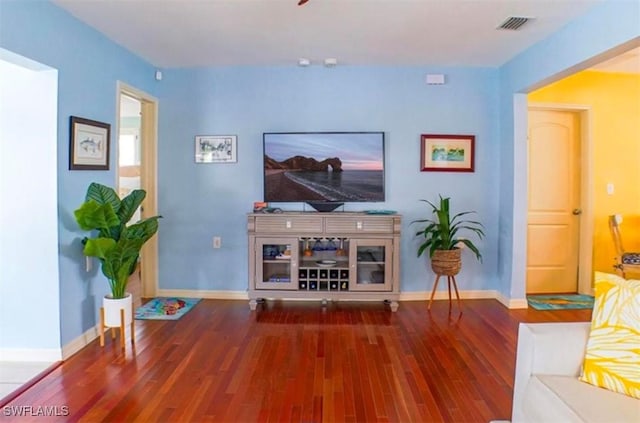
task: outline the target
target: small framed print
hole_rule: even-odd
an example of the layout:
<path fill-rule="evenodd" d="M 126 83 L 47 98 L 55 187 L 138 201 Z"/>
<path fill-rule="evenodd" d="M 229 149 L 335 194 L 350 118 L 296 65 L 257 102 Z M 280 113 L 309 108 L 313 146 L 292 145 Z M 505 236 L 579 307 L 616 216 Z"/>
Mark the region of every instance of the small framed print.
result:
<path fill-rule="evenodd" d="M 195 163 L 237 163 L 237 136 L 233 135 L 224 135 L 220 136 L 217 135 L 213 136 L 195 136 Z"/>
<path fill-rule="evenodd" d="M 110 125 L 106 123 L 91 120 L 74 116 L 70 116 L 70 145 L 69 170 L 109 170 L 110 130 Z"/>
<path fill-rule="evenodd" d="M 471 135 L 441 135 L 423 134 L 421 137 L 421 171 L 469 172 L 474 172 L 475 140 L 475 136 Z"/>

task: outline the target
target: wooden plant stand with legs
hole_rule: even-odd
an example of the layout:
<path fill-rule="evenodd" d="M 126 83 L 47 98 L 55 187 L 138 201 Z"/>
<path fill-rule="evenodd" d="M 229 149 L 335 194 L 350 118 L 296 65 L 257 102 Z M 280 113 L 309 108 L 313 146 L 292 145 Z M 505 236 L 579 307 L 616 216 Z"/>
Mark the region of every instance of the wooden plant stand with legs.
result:
<path fill-rule="evenodd" d="M 436 276 L 428 307 L 429 311 L 441 276 L 447 276 L 449 304 L 450 308 L 452 299 L 451 290 L 452 282 L 454 288 L 459 309 L 461 309 L 461 306 L 459 294 L 455 277 L 459 272 L 461 268 L 461 252 L 458 248 L 453 250 L 436 250 L 431 258 L 431 266 Z"/>
<path fill-rule="evenodd" d="M 125 347 L 125 312 L 124 308 L 120 308 L 120 326 L 114 327 L 106 325 L 105 320 L 105 311 L 104 307 L 100 307 L 100 346 L 104 348 L 104 333 L 106 328 L 111 328 L 111 335 L 112 340 L 116 338 L 115 329 L 119 327 L 120 339 L 120 345 L 123 350 Z M 135 320 L 134 317 L 135 313 L 134 307 L 132 303 L 131 312 L 132 312 L 131 316 L 131 343 L 135 345 L 135 331 L 134 324 Z"/>
<path fill-rule="evenodd" d="M 451 286 L 452 282 L 455 291 L 458 307 L 461 308 L 461 306 L 459 294 L 456 281 L 454 275 L 445 275 L 437 274 L 436 277 L 428 306 L 428 310 L 430 310 L 431 306 L 438 284 L 439 280 L 441 276 L 447 276 L 448 284 L 449 305 L 451 306 L 452 297 L 451 294 Z"/>

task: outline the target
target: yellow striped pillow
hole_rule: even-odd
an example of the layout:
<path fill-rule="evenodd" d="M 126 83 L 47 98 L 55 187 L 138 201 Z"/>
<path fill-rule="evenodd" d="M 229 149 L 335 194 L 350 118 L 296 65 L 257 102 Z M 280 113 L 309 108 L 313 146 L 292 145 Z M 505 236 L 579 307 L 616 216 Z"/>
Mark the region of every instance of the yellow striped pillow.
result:
<path fill-rule="evenodd" d="M 640 399 L 640 280 L 627 280 L 611 274 L 595 272 L 595 300 L 592 318 L 590 335 L 588 340 L 586 354 L 580 380 L 616 392 Z"/>

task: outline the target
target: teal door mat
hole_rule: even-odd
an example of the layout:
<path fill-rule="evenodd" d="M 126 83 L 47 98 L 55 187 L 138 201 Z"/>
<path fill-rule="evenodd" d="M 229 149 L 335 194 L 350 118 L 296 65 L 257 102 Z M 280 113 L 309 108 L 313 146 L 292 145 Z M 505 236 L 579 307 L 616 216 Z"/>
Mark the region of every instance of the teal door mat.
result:
<path fill-rule="evenodd" d="M 527 299 L 529 306 L 537 310 L 556 310 L 579 309 L 593 309 L 594 297 L 592 296 L 577 294 L 550 294 L 548 295 L 527 295 Z"/>
<path fill-rule="evenodd" d="M 168 298 L 163 298 L 159 297 L 151 300 L 136 310 L 135 317 L 136 320 L 178 320 L 195 306 L 201 299 L 197 298 L 178 298 L 174 297 Z"/>

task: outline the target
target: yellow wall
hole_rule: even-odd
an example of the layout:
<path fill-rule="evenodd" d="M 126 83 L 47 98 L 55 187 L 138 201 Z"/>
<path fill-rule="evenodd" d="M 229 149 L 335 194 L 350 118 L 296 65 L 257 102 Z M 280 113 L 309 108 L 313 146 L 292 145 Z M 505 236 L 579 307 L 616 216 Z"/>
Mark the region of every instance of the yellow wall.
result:
<path fill-rule="evenodd" d="M 609 73 L 590 71 L 584 71 L 528 94 L 529 102 L 546 103 L 560 103 L 585 106 L 590 106 L 592 113 L 592 136 L 594 148 L 593 190 L 594 208 L 594 270 L 611 272 L 615 252 L 608 227 L 607 219 L 610 214 L 620 213 L 625 217 L 622 227 L 625 250 L 640 251 L 640 75 Z M 608 195 L 606 189 L 607 183 L 613 183 L 615 188 L 614 195 Z"/>

